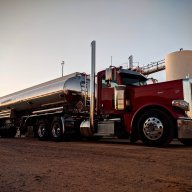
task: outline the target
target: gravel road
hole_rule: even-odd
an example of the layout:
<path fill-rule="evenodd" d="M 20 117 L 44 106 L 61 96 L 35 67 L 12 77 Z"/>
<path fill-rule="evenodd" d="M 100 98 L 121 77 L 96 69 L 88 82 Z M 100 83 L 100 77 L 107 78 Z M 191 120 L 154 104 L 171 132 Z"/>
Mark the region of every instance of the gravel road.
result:
<path fill-rule="evenodd" d="M 105 140 L 97 142 L 79 141 L 58 142 L 46 141 L 39 141 L 33 138 L 22 138 L 6 139 L 0 138 L 0 192 L 55 192 L 188 192 L 192 191 L 192 147 L 187 147 L 176 142 L 171 144 L 165 148 L 152 148 L 144 146 L 139 143 L 133 145 L 127 142 L 116 142 L 109 140 Z"/>

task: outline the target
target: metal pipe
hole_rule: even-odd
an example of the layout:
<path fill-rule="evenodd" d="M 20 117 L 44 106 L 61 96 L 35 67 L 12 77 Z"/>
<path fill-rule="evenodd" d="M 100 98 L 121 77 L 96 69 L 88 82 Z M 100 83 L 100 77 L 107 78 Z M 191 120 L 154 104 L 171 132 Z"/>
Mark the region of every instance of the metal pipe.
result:
<path fill-rule="evenodd" d="M 94 121 L 95 105 L 95 65 L 96 61 L 95 57 L 96 53 L 96 41 L 92 41 L 91 44 L 91 67 L 90 84 L 90 127 L 93 132 L 94 130 Z"/>
<path fill-rule="evenodd" d="M 85 73 L 85 80 L 84 93 L 84 99 L 85 97 L 84 101 L 84 105 L 86 108 L 87 98 L 87 75 Z"/>
<path fill-rule="evenodd" d="M 63 60 L 61 64 L 62 68 L 62 78 L 63 76 L 63 70 L 65 62 Z"/>
<path fill-rule="evenodd" d="M 161 60 L 161 61 L 151 63 L 151 64 L 146 65 L 142 67 L 141 68 L 143 74 L 146 75 L 147 75 L 157 72 L 164 70 L 165 70 L 165 60 Z"/>
<path fill-rule="evenodd" d="M 132 69 L 133 67 L 133 55 L 130 55 L 128 59 L 129 61 L 129 68 Z"/>
<path fill-rule="evenodd" d="M 156 67 L 149 69 L 145 70 L 143 73 L 144 75 L 148 75 L 154 73 L 164 70 L 165 70 L 165 65 L 163 65 L 161 66 Z"/>

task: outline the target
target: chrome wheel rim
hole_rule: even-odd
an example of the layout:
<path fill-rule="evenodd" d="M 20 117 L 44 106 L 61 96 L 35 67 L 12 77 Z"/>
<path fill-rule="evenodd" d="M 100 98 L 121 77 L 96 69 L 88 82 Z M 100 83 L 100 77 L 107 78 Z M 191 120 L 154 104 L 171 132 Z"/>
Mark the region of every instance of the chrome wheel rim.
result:
<path fill-rule="evenodd" d="M 54 138 L 57 138 L 61 136 L 62 132 L 62 130 L 59 124 L 57 123 L 55 123 L 52 128 L 52 134 Z"/>
<path fill-rule="evenodd" d="M 147 139 L 152 140 L 157 140 L 161 138 L 162 137 L 164 128 L 162 123 L 158 118 L 154 117 L 149 117 L 151 118 L 147 118 L 143 125 L 143 132 Z"/>
<path fill-rule="evenodd" d="M 39 138 L 40 136 L 41 138 L 45 136 L 45 134 L 46 130 L 44 126 L 40 125 L 38 131 Z"/>

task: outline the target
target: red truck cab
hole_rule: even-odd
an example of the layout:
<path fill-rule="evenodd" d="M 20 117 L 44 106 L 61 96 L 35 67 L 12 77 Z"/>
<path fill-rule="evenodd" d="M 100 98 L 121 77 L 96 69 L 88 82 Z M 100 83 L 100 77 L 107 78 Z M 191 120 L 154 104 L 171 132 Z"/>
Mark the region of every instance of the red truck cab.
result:
<path fill-rule="evenodd" d="M 174 138 L 179 138 L 184 144 L 191 144 L 192 140 L 192 125 L 191 114 L 192 108 L 191 104 L 192 80 L 178 80 L 167 82 L 151 84 L 147 84 L 148 79 L 138 72 L 126 69 L 111 67 L 98 73 L 97 78 L 97 114 L 102 119 L 109 119 L 118 118 L 120 119 L 120 123 L 116 129 L 122 134 L 115 134 L 120 137 L 125 135 L 131 138 L 131 142 L 140 139 L 147 145 L 157 146 L 167 144 Z M 188 86 L 189 90 L 184 88 Z"/>

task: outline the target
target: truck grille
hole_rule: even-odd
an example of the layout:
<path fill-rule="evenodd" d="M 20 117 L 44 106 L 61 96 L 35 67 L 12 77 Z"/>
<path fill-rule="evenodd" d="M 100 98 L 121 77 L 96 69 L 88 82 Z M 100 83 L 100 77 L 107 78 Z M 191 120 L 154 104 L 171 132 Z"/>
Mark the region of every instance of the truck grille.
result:
<path fill-rule="evenodd" d="M 183 81 L 183 85 L 184 99 L 186 101 L 189 103 L 189 111 L 187 113 L 190 118 L 192 118 L 192 78 L 188 79 L 184 79 Z"/>

